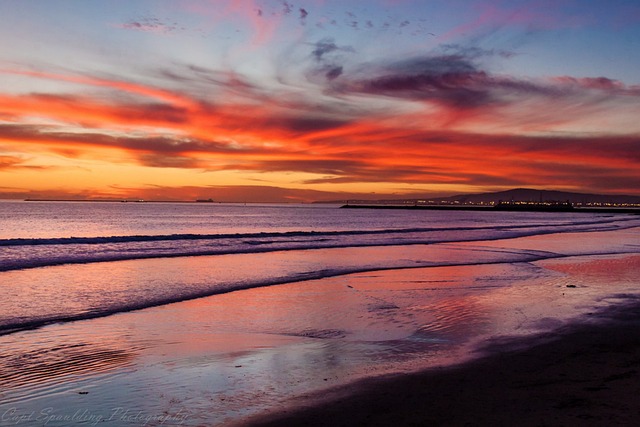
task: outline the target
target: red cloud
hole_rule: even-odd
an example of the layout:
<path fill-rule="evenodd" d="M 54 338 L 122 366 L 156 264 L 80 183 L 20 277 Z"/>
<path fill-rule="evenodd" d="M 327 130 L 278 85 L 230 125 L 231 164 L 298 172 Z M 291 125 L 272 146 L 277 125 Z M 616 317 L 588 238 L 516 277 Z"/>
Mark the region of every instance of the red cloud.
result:
<path fill-rule="evenodd" d="M 559 76 L 551 79 L 559 84 L 575 88 L 600 90 L 604 91 L 623 92 L 627 90 L 627 87 L 621 82 L 603 77 L 591 78 L 578 78 L 567 76 Z"/>
<path fill-rule="evenodd" d="M 604 98 L 615 101 L 617 97 L 634 95 L 633 90 L 613 80 L 558 77 L 550 83 L 523 81 L 490 75 L 465 58 L 452 56 L 419 59 L 372 67 L 357 77 L 344 74 L 329 84 L 322 102 L 285 91 L 273 93 L 231 73 L 214 73 L 192 68 L 182 72 L 162 73 L 170 84 L 182 83 L 188 89 L 181 93 L 136 83 L 82 76 L 21 72 L 25 77 L 47 78 L 108 89 L 110 96 L 55 94 L 0 95 L 0 116 L 13 118 L 0 127 L 0 140 L 30 153 L 30 147 L 72 157 L 87 155 L 91 148 L 117 150 L 144 166 L 217 170 L 235 170 L 253 172 L 291 172 L 308 174 L 300 184 L 380 182 L 422 184 L 462 184 L 488 187 L 519 185 L 596 187 L 607 181 L 628 192 L 639 181 L 640 141 L 634 132 L 624 136 L 606 135 L 606 127 L 600 135 L 536 136 L 519 134 L 525 127 L 544 131 L 595 111 Z M 200 85 L 208 85 L 220 100 L 216 103 L 195 96 Z M 398 102 L 401 107 L 384 111 L 374 105 L 381 98 Z M 492 132 L 481 133 L 465 130 L 466 123 L 497 128 Z M 15 159 L 8 158 L 4 170 L 17 166 Z M 371 101 L 372 106 L 354 102 L 357 98 Z M 401 108 L 408 102 L 413 103 L 411 110 Z M 567 114 L 557 114 L 565 105 Z M 116 96 L 123 92 L 136 96 Z"/>

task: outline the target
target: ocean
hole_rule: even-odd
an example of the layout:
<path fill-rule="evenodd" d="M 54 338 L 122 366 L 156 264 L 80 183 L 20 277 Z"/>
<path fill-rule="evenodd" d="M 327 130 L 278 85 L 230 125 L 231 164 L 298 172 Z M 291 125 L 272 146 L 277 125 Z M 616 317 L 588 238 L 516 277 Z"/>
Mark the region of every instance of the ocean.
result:
<path fill-rule="evenodd" d="M 640 255 L 640 216 L 607 213 L 393 210 L 341 209 L 334 205 L 307 205 L 0 201 L 0 425 L 17 425 L 21 416 L 37 425 L 91 425 L 93 421 L 115 425 L 148 425 L 183 425 L 237 420 L 304 394 L 369 376 L 450 363 L 468 358 L 468 345 L 494 335 L 528 333 L 552 328 L 620 295 L 635 291 Z"/>

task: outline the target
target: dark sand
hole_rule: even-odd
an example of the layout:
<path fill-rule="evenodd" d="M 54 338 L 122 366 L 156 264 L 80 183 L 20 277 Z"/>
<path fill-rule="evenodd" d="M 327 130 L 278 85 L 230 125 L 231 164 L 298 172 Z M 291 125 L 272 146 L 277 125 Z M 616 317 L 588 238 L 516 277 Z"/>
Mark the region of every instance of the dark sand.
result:
<path fill-rule="evenodd" d="M 455 367 L 434 369 L 415 374 L 390 376 L 366 380 L 317 396 L 300 397 L 293 407 L 252 418 L 242 424 L 254 426 L 480 426 L 640 426 L 640 296 L 627 296 L 621 304 L 587 315 L 585 320 L 564 327 L 556 332 L 532 337 L 495 340 L 482 349 L 484 355 L 474 361 Z"/>

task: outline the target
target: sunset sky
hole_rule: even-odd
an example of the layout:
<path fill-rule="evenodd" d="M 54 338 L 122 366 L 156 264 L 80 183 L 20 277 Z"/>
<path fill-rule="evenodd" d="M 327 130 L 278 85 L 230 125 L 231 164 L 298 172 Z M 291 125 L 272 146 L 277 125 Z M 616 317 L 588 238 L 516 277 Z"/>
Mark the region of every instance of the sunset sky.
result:
<path fill-rule="evenodd" d="M 601 0 L 489 1 L 462 0 L 274 1 L 259 0 L 3 1 L 0 9 L 0 198 L 126 198 L 240 201 L 306 201 L 345 198 L 382 198 L 484 192 L 520 187 L 640 195 L 640 3 L 636 0 Z"/>

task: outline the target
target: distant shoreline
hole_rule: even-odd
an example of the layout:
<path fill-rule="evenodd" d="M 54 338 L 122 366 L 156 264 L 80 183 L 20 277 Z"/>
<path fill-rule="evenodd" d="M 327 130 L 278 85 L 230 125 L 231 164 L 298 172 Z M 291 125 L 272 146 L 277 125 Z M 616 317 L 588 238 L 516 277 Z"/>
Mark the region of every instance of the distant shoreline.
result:
<path fill-rule="evenodd" d="M 547 209 L 536 207 L 520 207 L 516 209 L 509 210 L 505 209 L 496 209 L 492 206 L 461 205 L 390 205 L 358 204 L 347 204 L 340 207 L 344 209 L 373 209 L 418 210 L 441 210 L 464 211 L 506 212 L 543 212 L 556 213 L 560 212 L 573 213 L 615 213 L 640 214 L 640 208 L 627 208 L 623 207 L 619 208 L 612 207 L 596 208 L 586 208 L 578 207 L 568 210 Z"/>
<path fill-rule="evenodd" d="M 56 199 L 34 198 L 28 198 L 26 199 L 22 199 L 22 201 L 31 202 L 77 202 L 100 203 L 196 203 L 196 201 L 165 200 L 147 200 L 125 199 Z"/>
<path fill-rule="evenodd" d="M 252 203 L 250 202 L 224 202 L 204 200 L 147 200 L 125 199 L 50 199 L 29 198 L 25 199 L 5 199 L 8 200 L 15 200 L 29 202 L 65 202 L 88 203 L 170 203 L 193 204 L 211 204 L 234 203 Z"/>
<path fill-rule="evenodd" d="M 555 213 L 559 212 L 588 213 L 634 214 L 640 214 L 640 207 L 574 207 L 570 209 L 560 209 L 552 207 L 519 205 L 517 207 L 496 209 L 496 205 L 459 205 L 453 204 L 449 205 L 391 204 L 345 204 L 339 207 L 345 209 L 414 210 L 443 210 L 460 211 L 533 212 L 546 212 Z M 267 202 L 230 202 L 203 200 L 158 200 L 114 199 L 60 199 L 29 198 L 25 199 L 14 199 L 27 202 L 64 202 L 87 203 L 163 203 L 196 204 L 262 204 Z"/>

